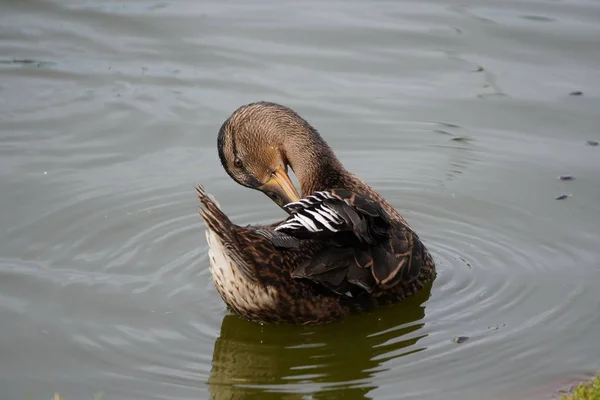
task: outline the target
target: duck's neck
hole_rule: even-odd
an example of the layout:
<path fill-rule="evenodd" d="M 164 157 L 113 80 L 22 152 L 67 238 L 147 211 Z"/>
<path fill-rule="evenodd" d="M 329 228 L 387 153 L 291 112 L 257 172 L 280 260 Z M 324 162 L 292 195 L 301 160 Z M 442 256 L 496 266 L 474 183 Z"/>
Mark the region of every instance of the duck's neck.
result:
<path fill-rule="evenodd" d="M 285 155 L 290 166 L 297 178 L 300 184 L 301 194 L 303 197 L 311 194 L 315 192 L 344 186 L 348 173 L 327 144 L 313 128 L 311 134 L 301 140 L 288 140 L 284 145 Z"/>

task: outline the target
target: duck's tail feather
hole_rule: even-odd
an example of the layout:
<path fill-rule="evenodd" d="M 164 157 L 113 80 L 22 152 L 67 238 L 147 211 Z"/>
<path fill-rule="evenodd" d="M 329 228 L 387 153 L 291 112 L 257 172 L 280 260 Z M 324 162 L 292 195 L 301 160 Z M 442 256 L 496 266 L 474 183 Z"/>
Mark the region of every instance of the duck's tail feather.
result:
<path fill-rule="evenodd" d="M 233 228 L 233 224 L 225 214 L 221 210 L 216 200 L 211 195 L 207 193 L 202 185 L 197 185 L 196 188 L 201 205 L 199 212 L 206 224 L 208 228 L 221 236 L 225 233 L 229 232 Z"/>
<path fill-rule="evenodd" d="M 211 234 L 219 238 L 219 241 L 226 255 L 233 263 L 238 270 L 251 282 L 256 282 L 256 278 L 249 263 L 247 262 L 240 249 L 236 234 L 238 228 L 221 210 L 218 204 L 211 195 L 206 192 L 202 185 L 196 187 L 201 204 L 199 212 Z M 209 241 L 209 253 L 216 250 L 210 248 L 211 237 L 207 231 L 207 237 Z"/>

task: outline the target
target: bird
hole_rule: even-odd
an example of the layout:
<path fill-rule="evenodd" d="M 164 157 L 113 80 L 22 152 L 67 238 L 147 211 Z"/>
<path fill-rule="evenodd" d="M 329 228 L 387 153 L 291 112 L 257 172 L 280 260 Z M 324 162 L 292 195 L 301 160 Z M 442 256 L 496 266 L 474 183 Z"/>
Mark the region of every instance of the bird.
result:
<path fill-rule="evenodd" d="M 211 276 L 217 291 L 229 310 L 245 319 L 261 323 L 315 324 L 332 322 L 352 313 L 364 312 L 400 301 L 418 292 L 437 277 L 434 259 L 419 237 L 395 208 L 371 187 L 346 169 L 317 130 L 288 106 L 262 101 L 244 105 L 235 110 L 223 123 L 218 133 L 217 144 L 220 161 L 227 174 L 240 185 L 263 192 L 288 214 L 283 219 L 270 224 L 241 226 L 233 223 L 221 209 L 215 198 L 201 185 L 195 186 L 200 203 L 199 213 L 205 223 Z M 288 168 L 292 170 L 300 185 L 300 194 L 290 179 Z"/>

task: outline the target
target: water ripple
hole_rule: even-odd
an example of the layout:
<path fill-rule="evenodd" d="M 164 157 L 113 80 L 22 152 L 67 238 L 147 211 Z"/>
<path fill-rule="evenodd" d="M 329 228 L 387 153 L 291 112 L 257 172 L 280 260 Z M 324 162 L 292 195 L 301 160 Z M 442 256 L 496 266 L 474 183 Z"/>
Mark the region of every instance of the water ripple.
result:
<path fill-rule="evenodd" d="M 227 3 L 116 1 L 32 1 L 2 3 L 0 78 L 0 312 L 2 326 L 0 378 L 5 396 L 16 398 L 52 396 L 48 391 L 60 391 L 65 398 L 85 398 L 102 389 L 108 398 L 282 398 L 498 398 L 529 398 L 520 392 L 548 395 L 564 377 L 582 376 L 597 369 L 598 294 L 598 152 L 585 141 L 597 138 L 598 51 L 591 51 L 598 38 L 597 5 L 590 2 L 540 4 L 524 0 L 498 6 L 456 5 L 435 1 L 381 2 L 368 7 L 358 2 L 284 4 L 275 2 Z M 215 147 L 219 125 L 237 105 L 263 99 L 289 104 L 316 126 L 347 167 L 382 193 L 403 214 L 433 253 L 440 274 L 431 287 L 406 302 L 316 328 L 253 324 L 229 314 L 211 283 L 204 232 L 193 185 L 201 182 L 238 224 L 273 222 L 284 214 L 263 195 L 235 185 L 220 166 Z M 572 183 L 554 179 L 565 172 L 577 177 Z M 563 202 L 554 199 L 562 191 L 573 195 Z M 585 92 L 582 96 L 567 96 L 573 89 Z"/>

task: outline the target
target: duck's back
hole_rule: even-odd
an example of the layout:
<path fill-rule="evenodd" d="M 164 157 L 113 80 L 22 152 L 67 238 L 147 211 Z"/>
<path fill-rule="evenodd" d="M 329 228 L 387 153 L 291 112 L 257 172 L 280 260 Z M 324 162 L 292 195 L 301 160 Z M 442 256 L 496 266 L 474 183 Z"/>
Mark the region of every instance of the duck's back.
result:
<path fill-rule="evenodd" d="M 289 267 L 293 278 L 311 280 L 339 295 L 361 300 L 365 297 L 380 297 L 387 302 L 402 298 L 415 292 L 435 276 L 435 264 L 426 247 L 399 214 L 371 190 L 367 195 L 346 189 L 333 189 L 328 191 L 318 192 L 296 203 L 286 206 L 292 215 L 274 230 L 300 239 L 299 256 L 285 257 L 295 262 Z M 281 250 L 292 254 L 296 249 Z M 386 209 L 394 210 L 393 216 Z M 378 198 L 382 201 L 372 201 Z"/>
<path fill-rule="evenodd" d="M 351 311 L 369 309 L 378 305 L 396 302 L 414 294 L 435 277 L 435 266 L 432 258 L 418 237 L 403 220 L 386 212 L 386 204 L 373 201 L 374 197 L 356 193 L 346 189 L 333 189 L 328 191 L 318 192 L 286 207 L 291 216 L 275 226 L 263 227 L 242 227 L 232 224 L 203 191 L 199 191 L 204 208 L 203 215 L 209 229 L 208 237 L 211 250 L 211 271 L 220 295 L 232 310 L 248 319 L 266 322 L 316 323 L 336 319 Z"/>

